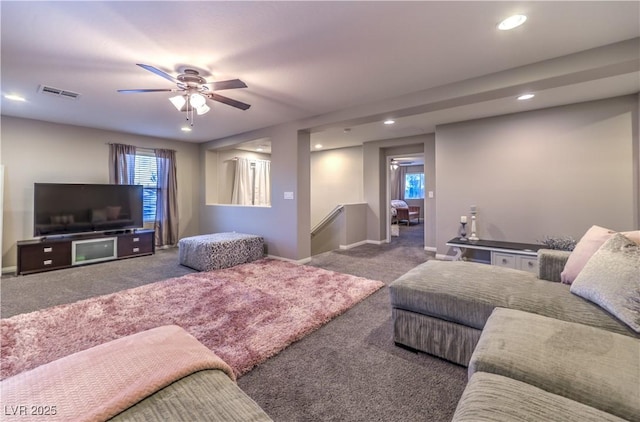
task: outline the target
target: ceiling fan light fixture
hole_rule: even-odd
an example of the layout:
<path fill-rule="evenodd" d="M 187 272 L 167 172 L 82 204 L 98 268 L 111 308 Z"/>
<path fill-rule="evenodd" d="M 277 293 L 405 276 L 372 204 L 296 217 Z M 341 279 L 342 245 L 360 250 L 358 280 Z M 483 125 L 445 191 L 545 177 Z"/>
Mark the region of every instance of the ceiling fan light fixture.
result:
<path fill-rule="evenodd" d="M 196 108 L 197 115 L 201 115 L 206 114 L 209 110 L 210 112 L 210 108 L 208 105 L 204 104 L 201 106 Z"/>
<path fill-rule="evenodd" d="M 206 98 L 202 95 L 198 93 L 195 93 L 190 95 L 189 103 L 193 108 L 198 109 L 206 105 Z M 202 113 L 197 113 L 200 114 Z"/>
<path fill-rule="evenodd" d="M 186 99 L 184 95 L 179 95 L 169 98 L 169 99 L 179 112 L 180 112 L 186 103 Z"/>

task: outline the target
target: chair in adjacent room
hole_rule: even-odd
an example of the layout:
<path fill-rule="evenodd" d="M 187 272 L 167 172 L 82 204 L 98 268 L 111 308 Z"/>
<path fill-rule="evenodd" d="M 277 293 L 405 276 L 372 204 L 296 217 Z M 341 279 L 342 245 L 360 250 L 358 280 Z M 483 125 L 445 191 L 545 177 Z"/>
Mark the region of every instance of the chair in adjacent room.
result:
<path fill-rule="evenodd" d="M 410 225 L 412 219 L 417 219 L 420 224 L 420 206 L 409 206 L 405 201 L 399 200 L 391 200 L 391 207 L 396 210 L 396 218 L 399 223 L 405 221 L 407 225 Z"/>

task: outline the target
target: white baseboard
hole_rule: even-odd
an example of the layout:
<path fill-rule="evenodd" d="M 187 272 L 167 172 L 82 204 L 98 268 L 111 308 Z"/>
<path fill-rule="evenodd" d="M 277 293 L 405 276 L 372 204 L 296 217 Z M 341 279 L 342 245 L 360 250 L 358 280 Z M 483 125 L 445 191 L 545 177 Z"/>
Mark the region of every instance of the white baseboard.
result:
<path fill-rule="evenodd" d="M 1 269 L 1 274 L 7 274 L 16 273 L 17 269 L 17 266 L 14 266 L 10 267 L 5 267 Z"/>
<path fill-rule="evenodd" d="M 302 265 L 309 263 L 313 259 L 310 257 L 304 258 L 299 260 L 295 260 L 278 256 L 272 255 L 267 255 L 267 257 L 273 259 L 280 260 L 297 264 Z"/>
<path fill-rule="evenodd" d="M 179 246 L 175 245 L 165 245 L 161 246 L 156 246 L 155 249 L 157 250 L 161 250 L 177 248 Z"/>
<path fill-rule="evenodd" d="M 376 241 L 374 240 L 364 240 L 362 241 L 347 245 L 339 245 L 339 249 L 342 250 L 346 250 L 366 244 L 383 245 L 381 244 L 389 243 L 385 240 Z"/>
<path fill-rule="evenodd" d="M 339 245 L 339 249 L 344 250 L 352 249 L 352 248 L 363 245 L 369 243 L 369 242 L 370 241 L 364 240 L 362 241 L 347 245 Z"/>
<path fill-rule="evenodd" d="M 424 248 L 425 251 L 432 252 L 437 252 L 437 248 L 436 247 L 432 247 L 426 246 Z"/>
<path fill-rule="evenodd" d="M 386 240 L 367 240 L 366 243 L 368 244 L 381 245 L 389 242 L 385 239 Z"/>

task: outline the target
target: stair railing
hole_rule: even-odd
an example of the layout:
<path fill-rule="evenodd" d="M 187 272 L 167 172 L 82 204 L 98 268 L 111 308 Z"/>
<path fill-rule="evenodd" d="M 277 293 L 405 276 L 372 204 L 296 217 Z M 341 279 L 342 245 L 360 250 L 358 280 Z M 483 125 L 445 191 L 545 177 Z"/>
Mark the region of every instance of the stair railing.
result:
<path fill-rule="evenodd" d="M 338 205 L 313 228 L 311 232 L 311 236 L 312 238 L 317 235 L 317 234 L 337 217 L 344 209 L 344 205 Z"/>

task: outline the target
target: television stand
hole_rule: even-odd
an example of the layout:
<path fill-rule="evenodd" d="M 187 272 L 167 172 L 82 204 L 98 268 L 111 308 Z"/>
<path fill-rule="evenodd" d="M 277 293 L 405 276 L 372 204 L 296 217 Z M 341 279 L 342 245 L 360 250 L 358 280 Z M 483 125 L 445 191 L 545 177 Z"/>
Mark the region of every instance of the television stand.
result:
<path fill-rule="evenodd" d="M 66 268 L 93 263 L 155 254 L 154 230 L 148 229 L 141 229 L 130 232 L 110 233 L 96 233 L 74 236 L 54 237 L 21 241 L 17 242 L 17 274 L 22 275 Z"/>

